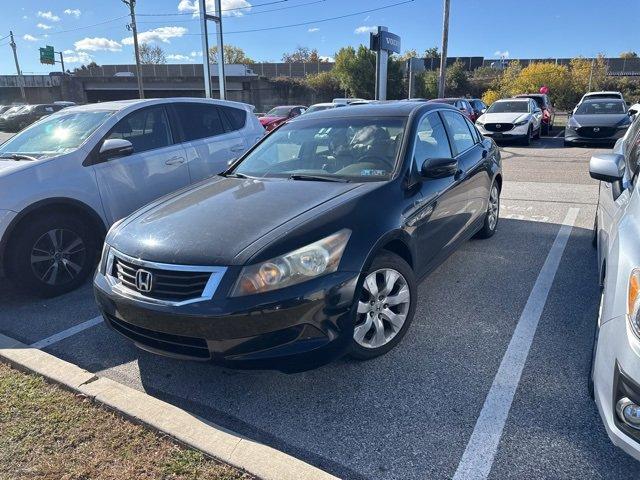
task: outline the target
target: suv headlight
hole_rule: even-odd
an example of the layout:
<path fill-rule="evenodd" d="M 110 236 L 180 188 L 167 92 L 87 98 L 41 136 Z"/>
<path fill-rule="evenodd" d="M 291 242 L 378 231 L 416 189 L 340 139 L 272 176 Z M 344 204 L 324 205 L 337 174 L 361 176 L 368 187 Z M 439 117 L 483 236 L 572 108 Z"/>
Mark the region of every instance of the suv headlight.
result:
<path fill-rule="evenodd" d="M 640 312 L 640 268 L 634 268 L 630 275 L 628 285 L 627 308 L 627 312 L 630 324 L 636 336 L 640 337 L 640 320 L 639 316 Z"/>
<path fill-rule="evenodd" d="M 528 123 L 528 119 L 525 119 L 514 123 L 514 126 L 522 126 Z"/>
<path fill-rule="evenodd" d="M 109 254 L 110 246 L 105 242 L 103 247 L 101 256 L 100 258 L 98 270 L 100 274 L 105 275 L 106 275 L 106 266 Z"/>
<path fill-rule="evenodd" d="M 352 230 L 344 229 L 336 233 L 320 240 L 286 254 L 258 264 L 247 266 L 243 268 L 231 294 L 232 297 L 261 293 L 282 288 L 300 283 L 336 271 Z"/>

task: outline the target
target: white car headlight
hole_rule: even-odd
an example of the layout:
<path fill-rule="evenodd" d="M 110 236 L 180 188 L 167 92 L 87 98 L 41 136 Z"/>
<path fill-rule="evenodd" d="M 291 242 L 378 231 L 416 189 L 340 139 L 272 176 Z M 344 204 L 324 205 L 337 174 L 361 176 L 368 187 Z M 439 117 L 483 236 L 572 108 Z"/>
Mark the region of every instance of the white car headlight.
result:
<path fill-rule="evenodd" d="M 528 123 L 528 119 L 523 119 L 525 120 L 518 121 L 514 123 L 514 126 L 522 126 L 527 124 Z"/>
<path fill-rule="evenodd" d="M 628 284 L 627 309 L 628 318 L 629 318 L 630 325 L 636 336 L 640 337 L 640 320 L 639 316 L 640 312 L 640 268 L 635 268 L 631 273 Z"/>
<path fill-rule="evenodd" d="M 343 253 L 351 234 L 351 230 L 343 229 L 336 233 L 306 246 L 286 254 L 261 263 L 244 267 L 231 294 L 232 297 L 261 293 L 278 289 L 297 284 L 336 271 L 339 265 Z"/>

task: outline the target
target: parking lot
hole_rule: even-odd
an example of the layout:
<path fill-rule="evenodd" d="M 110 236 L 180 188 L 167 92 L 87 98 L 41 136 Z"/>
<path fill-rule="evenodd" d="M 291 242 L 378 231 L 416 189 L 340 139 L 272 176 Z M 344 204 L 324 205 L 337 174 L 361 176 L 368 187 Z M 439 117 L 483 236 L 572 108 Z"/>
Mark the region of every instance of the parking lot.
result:
<path fill-rule="evenodd" d="M 506 146 L 502 149 L 505 182 L 498 233 L 487 241 L 469 241 L 420 284 L 416 317 L 404 341 L 386 356 L 362 363 L 344 359 L 314 371 L 291 375 L 265 371 L 232 371 L 207 364 L 169 360 L 139 350 L 99 321 L 90 284 L 65 296 L 42 301 L 0 285 L 0 332 L 29 344 L 37 344 L 50 353 L 96 373 L 147 392 L 234 431 L 283 450 L 340 477 L 352 479 L 399 479 L 450 478 L 470 465 L 490 469 L 489 478 L 635 478 L 640 476 L 640 465 L 610 443 L 586 386 L 599 298 L 595 256 L 591 239 L 597 196 L 597 183 L 589 178 L 588 162 L 595 149 L 563 147 L 557 130 L 528 147 Z M 501 426 L 498 410 L 484 404 L 488 393 L 504 380 L 515 380 L 517 387 L 505 424 L 498 429 L 496 455 L 474 458 L 473 442 L 486 441 L 480 417 Z M 520 319 L 528 315 L 537 301 L 542 310 L 534 316 L 538 326 L 521 374 L 500 367 Z M 552 253 L 561 253 L 557 270 L 546 268 Z M 564 232 L 569 234 L 564 251 L 556 247 Z M 540 277 L 551 282 L 548 291 L 540 288 Z"/>

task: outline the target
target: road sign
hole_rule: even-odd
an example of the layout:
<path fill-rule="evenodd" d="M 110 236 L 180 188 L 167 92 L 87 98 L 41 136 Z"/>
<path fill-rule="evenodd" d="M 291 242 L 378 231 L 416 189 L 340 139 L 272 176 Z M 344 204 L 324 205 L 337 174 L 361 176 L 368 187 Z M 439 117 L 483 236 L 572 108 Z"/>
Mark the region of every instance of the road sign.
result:
<path fill-rule="evenodd" d="M 387 68 L 387 64 L 389 52 L 394 53 L 400 53 L 401 44 L 399 36 L 388 32 L 387 27 L 382 26 L 378 26 L 375 33 L 370 33 L 370 49 L 376 52 L 376 81 L 375 96 L 376 100 L 386 100 Z"/>
<path fill-rule="evenodd" d="M 55 57 L 54 46 L 47 46 L 39 49 L 40 53 L 40 63 L 45 64 L 55 65 Z"/>

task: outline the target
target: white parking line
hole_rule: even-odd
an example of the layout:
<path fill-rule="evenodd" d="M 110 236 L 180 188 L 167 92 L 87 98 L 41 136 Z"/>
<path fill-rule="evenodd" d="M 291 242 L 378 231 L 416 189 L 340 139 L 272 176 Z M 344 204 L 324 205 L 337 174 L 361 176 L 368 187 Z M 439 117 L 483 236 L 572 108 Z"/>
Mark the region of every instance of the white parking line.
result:
<path fill-rule="evenodd" d="M 74 335 L 82 331 L 92 327 L 102 322 L 103 320 L 102 316 L 99 316 L 64 330 L 30 345 L 31 347 L 41 349 L 51 345 Z"/>
<path fill-rule="evenodd" d="M 453 478 L 455 480 L 486 480 L 492 467 L 502 433 L 540 318 L 573 226 L 579 212 L 579 208 L 570 208 L 557 235 L 534 285 L 500 365 L 459 465 Z"/>

